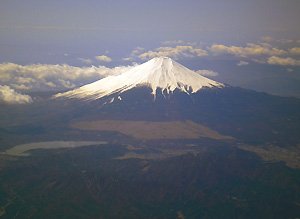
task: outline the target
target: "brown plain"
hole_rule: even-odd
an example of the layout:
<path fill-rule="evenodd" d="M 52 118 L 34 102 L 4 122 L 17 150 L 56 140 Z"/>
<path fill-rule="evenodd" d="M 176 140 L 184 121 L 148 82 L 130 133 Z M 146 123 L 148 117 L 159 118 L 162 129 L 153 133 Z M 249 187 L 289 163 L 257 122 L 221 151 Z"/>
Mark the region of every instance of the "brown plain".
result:
<path fill-rule="evenodd" d="M 70 127 L 82 130 L 99 131 L 115 131 L 139 139 L 147 140 L 158 139 L 195 139 L 203 137 L 209 138 L 217 140 L 229 140 L 234 138 L 222 135 L 215 131 L 210 129 L 209 128 L 191 121 L 179 121 L 161 122 L 139 121 L 110 120 L 99 120 L 97 121 L 85 121 L 72 123 Z"/>

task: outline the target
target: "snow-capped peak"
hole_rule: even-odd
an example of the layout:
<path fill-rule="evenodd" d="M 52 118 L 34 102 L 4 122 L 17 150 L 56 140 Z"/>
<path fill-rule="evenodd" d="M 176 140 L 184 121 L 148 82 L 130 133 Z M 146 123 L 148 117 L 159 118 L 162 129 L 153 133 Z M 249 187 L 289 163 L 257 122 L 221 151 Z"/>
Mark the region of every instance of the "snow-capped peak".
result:
<path fill-rule="evenodd" d="M 167 57 L 156 57 L 147 62 L 132 68 L 129 70 L 119 75 L 114 76 L 110 76 L 79 88 L 63 93 L 56 94 L 55 97 L 61 97 L 85 99 L 95 100 L 110 95 L 124 92 L 135 87 L 146 86 L 152 88 L 152 94 L 155 95 L 158 88 L 168 93 L 178 89 L 187 93 L 193 93 L 205 87 L 222 87 L 225 85 L 202 76 Z"/>

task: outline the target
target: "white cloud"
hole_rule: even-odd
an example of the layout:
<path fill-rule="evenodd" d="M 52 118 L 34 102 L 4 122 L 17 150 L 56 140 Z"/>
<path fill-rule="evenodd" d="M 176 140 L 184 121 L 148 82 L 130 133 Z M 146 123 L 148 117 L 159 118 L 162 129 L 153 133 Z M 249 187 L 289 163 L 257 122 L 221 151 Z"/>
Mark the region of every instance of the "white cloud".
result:
<path fill-rule="evenodd" d="M 216 54 L 230 54 L 239 57 L 246 57 L 265 56 L 278 56 L 286 54 L 287 52 L 283 50 L 276 48 L 272 47 L 271 45 L 266 43 L 260 44 L 258 44 L 248 43 L 246 47 L 232 46 L 228 46 L 220 44 L 215 44 L 211 46 L 209 50 L 213 53 Z"/>
<path fill-rule="evenodd" d="M 273 57 L 268 58 L 267 63 L 270 64 L 275 65 L 292 66 L 300 66 L 300 60 L 297 60 L 289 57 L 285 58 L 275 56 L 271 56 Z"/>
<path fill-rule="evenodd" d="M 249 65 L 249 62 L 243 61 L 241 61 L 237 63 L 237 66 L 242 66 Z"/>
<path fill-rule="evenodd" d="M 101 62 L 111 62 L 112 60 L 112 58 L 108 56 L 104 55 L 98 55 L 100 56 L 95 56 L 95 59 Z"/>
<path fill-rule="evenodd" d="M 8 86 L 4 85 L 5 86 L 0 85 L 0 101 L 3 102 L 10 104 L 23 104 L 30 103 L 32 102 L 32 98 L 28 95 L 26 95 L 16 92 L 15 90 Z"/>
<path fill-rule="evenodd" d="M 165 47 L 160 47 L 156 49 L 153 51 L 148 51 L 139 55 L 139 58 L 143 60 L 147 60 L 156 57 L 165 56 L 170 57 L 175 59 L 179 59 L 181 57 L 198 57 L 207 56 L 207 51 L 204 50 L 200 48 L 197 48 L 189 45 L 187 46 Z"/>
<path fill-rule="evenodd" d="M 25 65 L 25 66 L 12 63 L 2 63 L 0 66 L 0 83 L 3 85 L 7 85 L 17 90 L 59 90 L 72 88 L 78 86 L 95 81 L 107 76 L 112 75 L 119 74 L 131 68 L 133 66 L 122 66 L 113 68 L 109 68 L 102 66 L 94 67 L 96 66 L 86 67 L 77 67 L 66 65 L 50 65 L 44 64 Z"/>
<path fill-rule="evenodd" d="M 214 77 L 219 75 L 220 74 L 216 72 L 211 70 L 200 70 L 196 71 L 197 73 L 203 76 L 207 76 Z"/>

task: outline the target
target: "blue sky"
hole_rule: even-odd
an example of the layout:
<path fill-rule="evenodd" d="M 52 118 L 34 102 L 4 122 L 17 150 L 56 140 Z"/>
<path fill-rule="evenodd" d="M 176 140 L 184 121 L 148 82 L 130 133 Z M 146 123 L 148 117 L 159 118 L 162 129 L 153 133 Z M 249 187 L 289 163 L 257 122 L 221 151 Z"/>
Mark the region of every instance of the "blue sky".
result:
<path fill-rule="evenodd" d="M 0 68 L 0 85 L 5 85 L 5 81 L 1 79 L 1 75 L 8 74 L 6 63 L 11 63 L 24 66 L 35 64 L 42 64 L 79 66 L 103 65 L 110 67 L 129 65 L 133 62 L 140 63 L 156 55 L 165 54 L 171 56 L 194 70 L 205 69 L 219 72 L 215 78 L 227 83 L 252 87 L 250 81 L 256 81 L 268 77 L 268 84 L 271 80 L 276 91 L 276 83 L 283 78 L 288 81 L 285 89 L 289 89 L 289 82 L 296 88 L 295 81 L 300 82 L 299 72 L 300 22 L 300 0 L 253 0 L 249 1 L 231 0 L 223 1 L 219 0 L 187 0 L 183 1 L 175 0 L 154 0 L 150 1 L 128 0 L 103 1 L 99 0 L 54 0 L 50 1 L 32 0 L 1 0 L 0 7 L 0 62 L 4 70 Z M 297 92 L 300 97 L 300 90 L 290 91 L 286 93 Z M 199 50 L 203 50 L 208 54 L 204 55 Z M 166 47 L 173 51 L 166 52 Z M 252 51 L 265 50 L 261 53 Z"/>

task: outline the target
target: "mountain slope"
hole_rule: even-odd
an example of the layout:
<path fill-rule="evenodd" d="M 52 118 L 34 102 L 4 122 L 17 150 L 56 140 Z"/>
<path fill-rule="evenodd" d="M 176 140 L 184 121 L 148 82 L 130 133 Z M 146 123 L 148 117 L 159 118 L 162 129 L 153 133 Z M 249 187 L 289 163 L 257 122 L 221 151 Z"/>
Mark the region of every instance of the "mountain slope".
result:
<path fill-rule="evenodd" d="M 98 99 L 112 94 L 121 93 L 136 87 L 145 86 L 150 87 L 154 96 L 156 95 L 158 88 L 167 93 L 173 92 L 176 89 L 186 93 L 194 93 L 205 87 L 223 87 L 224 85 L 215 81 L 206 78 L 183 66 L 171 59 L 166 57 L 157 57 L 143 64 L 139 65 L 120 75 L 108 77 L 87 85 L 81 87 L 77 89 L 55 95 L 55 97 L 62 97 L 92 100 Z"/>

